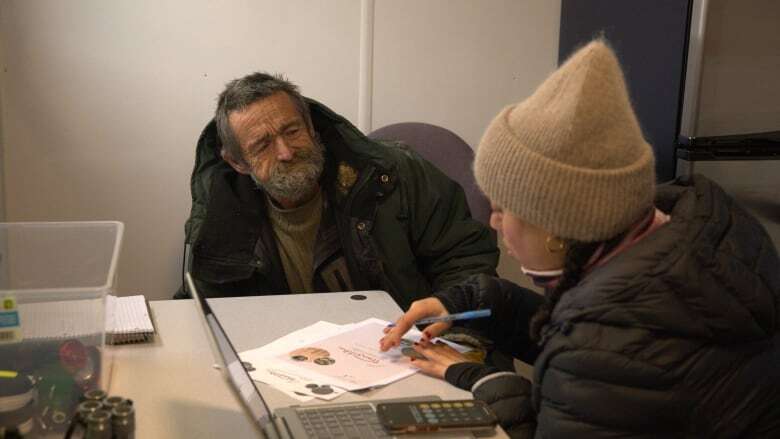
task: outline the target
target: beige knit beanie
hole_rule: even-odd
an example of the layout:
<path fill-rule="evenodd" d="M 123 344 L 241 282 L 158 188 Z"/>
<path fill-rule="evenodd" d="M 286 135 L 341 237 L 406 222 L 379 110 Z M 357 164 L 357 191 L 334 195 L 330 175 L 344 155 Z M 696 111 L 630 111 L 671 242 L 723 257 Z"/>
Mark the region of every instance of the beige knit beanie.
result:
<path fill-rule="evenodd" d="M 492 201 L 526 221 L 560 237 L 588 242 L 608 239 L 625 230 L 651 208 L 655 192 L 654 154 L 651 147 L 644 139 L 630 103 L 624 79 L 616 56 L 603 40 L 595 40 L 579 50 L 545 80 L 528 99 L 502 110 L 489 125 L 477 149 L 474 167 L 477 183 Z"/>

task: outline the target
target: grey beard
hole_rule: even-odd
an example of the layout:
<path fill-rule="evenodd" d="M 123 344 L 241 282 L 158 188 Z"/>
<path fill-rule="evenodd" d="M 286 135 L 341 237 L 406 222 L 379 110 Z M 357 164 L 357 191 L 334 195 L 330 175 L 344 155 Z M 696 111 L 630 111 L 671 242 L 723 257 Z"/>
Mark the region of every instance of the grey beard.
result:
<path fill-rule="evenodd" d="M 254 174 L 250 174 L 256 185 L 264 190 L 274 200 L 286 199 L 293 203 L 297 203 L 310 195 L 316 186 L 324 168 L 324 152 L 321 145 L 317 144 L 313 150 L 297 157 L 296 161 L 292 163 L 277 163 L 275 167 L 271 169 L 270 178 L 265 182 L 260 182 Z"/>

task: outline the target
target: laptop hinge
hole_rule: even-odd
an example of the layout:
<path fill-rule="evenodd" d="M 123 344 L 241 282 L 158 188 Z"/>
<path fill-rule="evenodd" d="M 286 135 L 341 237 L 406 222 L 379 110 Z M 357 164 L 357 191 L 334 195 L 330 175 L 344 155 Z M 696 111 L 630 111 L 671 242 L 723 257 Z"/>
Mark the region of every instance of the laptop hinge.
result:
<path fill-rule="evenodd" d="M 272 417 L 272 421 L 266 424 L 263 428 L 263 433 L 267 439 L 293 439 L 292 433 L 287 424 L 286 420 L 280 417 L 273 415 Z"/>

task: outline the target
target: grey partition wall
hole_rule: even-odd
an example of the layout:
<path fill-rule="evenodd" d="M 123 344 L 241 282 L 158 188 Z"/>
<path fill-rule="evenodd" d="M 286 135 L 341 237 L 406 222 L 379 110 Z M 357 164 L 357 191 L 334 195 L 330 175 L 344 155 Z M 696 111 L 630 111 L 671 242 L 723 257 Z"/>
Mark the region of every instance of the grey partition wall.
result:
<path fill-rule="evenodd" d="M 559 63 L 579 46 L 601 34 L 611 42 L 624 69 L 632 101 L 645 135 L 656 151 L 658 180 L 662 181 L 694 172 L 705 175 L 718 183 L 761 221 L 776 243 L 780 246 L 780 79 L 780 32 L 776 29 L 780 19 L 780 1 L 770 0 L 562 0 L 559 55 Z"/>
<path fill-rule="evenodd" d="M 603 35 L 611 42 L 624 69 L 630 95 L 645 136 L 655 149 L 657 160 L 656 170 L 658 181 L 670 180 L 675 174 L 675 150 L 684 71 L 690 8 L 690 0 L 562 0 L 559 53 L 559 63 L 564 61 L 575 49 L 599 35 Z"/>

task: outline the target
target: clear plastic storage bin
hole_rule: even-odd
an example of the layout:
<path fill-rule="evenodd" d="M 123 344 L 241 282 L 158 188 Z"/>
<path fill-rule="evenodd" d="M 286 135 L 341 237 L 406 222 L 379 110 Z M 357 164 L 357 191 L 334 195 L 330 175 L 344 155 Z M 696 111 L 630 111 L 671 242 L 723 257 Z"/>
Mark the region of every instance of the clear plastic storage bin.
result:
<path fill-rule="evenodd" d="M 88 390 L 107 387 L 111 368 L 110 356 L 105 353 L 105 296 L 114 291 L 123 232 L 122 222 L 0 223 L 0 431 L 15 427 L 26 437 L 62 437 L 81 395 Z"/>

